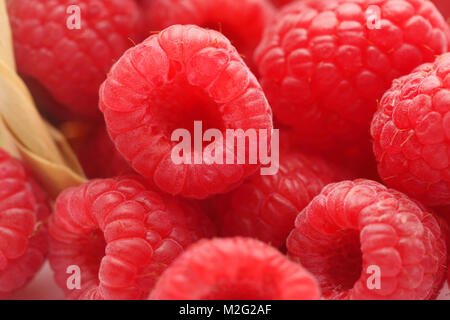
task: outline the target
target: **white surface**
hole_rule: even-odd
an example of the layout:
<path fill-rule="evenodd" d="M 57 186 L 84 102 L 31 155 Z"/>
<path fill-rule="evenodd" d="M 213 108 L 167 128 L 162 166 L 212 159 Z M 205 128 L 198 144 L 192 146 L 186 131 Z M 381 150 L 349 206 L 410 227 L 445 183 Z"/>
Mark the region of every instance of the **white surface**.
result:
<path fill-rule="evenodd" d="M 437 300 L 450 300 L 450 291 L 448 283 L 446 283 L 441 291 L 439 296 L 438 296 Z"/>

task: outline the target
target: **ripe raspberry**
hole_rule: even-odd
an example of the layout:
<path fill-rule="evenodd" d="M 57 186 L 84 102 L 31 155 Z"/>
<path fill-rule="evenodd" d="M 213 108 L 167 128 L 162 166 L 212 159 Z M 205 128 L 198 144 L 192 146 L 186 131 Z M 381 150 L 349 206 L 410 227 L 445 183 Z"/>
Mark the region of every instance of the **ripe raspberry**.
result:
<path fill-rule="evenodd" d="M 291 152 L 280 155 L 280 168 L 277 175 L 269 176 L 261 176 L 258 172 L 229 194 L 215 197 L 211 199 L 214 219 L 219 227 L 219 231 L 222 236 L 243 236 L 255 238 L 268 243 L 277 248 L 283 248 L 287 237 L 294 226 L 295 219 L 298 213 L 309 204 L 314 197 L 319 194 L 323 187 L 331 182 L 339 180 L 337 167 L 316 156 L 305 155 L 297 152 Z"/>
<path fill-rule="evenodd" d="M 255 58 L 261 77 L 261 83 L 277 118 L 281 122 L 295 128 L 305 144 L 309 144 L 322 148 L 359 143 L 367 143 L 369 123 L 376 108 L 376 102 L 390 85 L 392 79 L 409 72 L 421 63 L 433 60 L 435 56 L 447 51 L 450 32 L 444 20 L 432 3 L 427 0 L 324 0 L 318 1 L 304 0 L 284 7 L 275 19 L 275 23 L 267 29 L 260 45 L 256 51 Z M 380 29 L 372 23 L 374 15 L 366 14 L 367 9 L 375 3 L 381 11 Z"/>
<path fill-rule="evenodd" d="M 171 135 L 176 129 L 185 128 L 194 136 L 194 120 L 202 121 L 203 131 L 211 128 L 218 129 L 225 138 L 227 129 L 243 129 L 266 130 L 269 136 L 272 129 L 272 116 L 270 108 L 259 84 L 230 43 L 221 33 L 211 30 L 207 30 L 191 25 L 186 26 L 176 25 L 148 38 L 142 43 L 127 51 L 114 66 L 100 90 L 100 107 L 104 114 L 108 130 L 117 148 L 135 170 L 147 178 L 151 178 L 159 188 L 171 194 L 195 198 L 204 198 L 210 195 L 228 191 L 257 169 L 258 165 L 244 164 L 237 164 L 235 150 L 225 147 L 223 153 L 229 154 L 235 159 L 234 164 L 208 164 L 209 158 L 204 159 L 202 164 L 176 164 L 172 159 L 172 149 L 179 143 L 171 141 Z M 200 151 L 194 150 L 188 154 L 183 154 L 184 159 L 193 159 Z M 249 152 L 247 142 L 245 153 Z"/>
<path fill-rule="evenodd" d="M 142 28 L 142 21 L 136 3 L 132 0 L 9 0 L 8 8 L 14 41 L 15 54 L 19 71 L 28 77 L 34 78 L 41 86 L 47 90 L 58 103 L 65 106 L 71 113 L 85 117 L 95 117 L 99 115 L 98 108 L 98 89 L 110 67 L 132 43 L 129 38 L 137 40 Z M 81 29 L 69 29 L 75 21 L 74 11 L 70 11 L 72 5 L 78 6 L 80 13 Z M 60 115 L 60 110 L 54 111 Z"/>
<path fill-rule="evenodd" d="M 149 298 L 156 300 L 292 300 L 313 300 L 320 298 L 320 291 L 315 279 L 301 267 L 285 258 L 282 254 L 273 248 L 253 239 L 239 238 L 204 240 L 194 245 L 180 256 L 167 270 L 162 276 Z"/>
<path fill-rule="evenodd" d="M 328 186 L 298 215 L 295 228 L 287 239 L 288 252 L 291 256 L 299 259 L 304 267 L 318 277 L 325 298 L 332 299 L 426 299 L 435 297 L 442 285 L 445 273 L 446 251 L 445 240 L 434 215 L 417 203 L 399 192 L 387 188 L 376 182 L 367 180 L 337 182 Z M 373 279 L 380 275 L 380 287 L 370 289 L 370 284 L 377 284 Z M 373 267 L 378 268 L 379 273 L 374 273 Z"/>
<path fill-rule="evenodd" d="M 252 61 L 254 50 L 259 43 L 262 37 L 264 29 L 268 25 L 275 13 L 275 10 L 269 0 L 242 0 L 240 1 L 232 0 L 143 0 L 147 21 L 147 28 L 154 31 L 163 29 L 175 24 L 194 24 L 202 27 L 209 28 L 220 31 L 227 36 L 240 53 L 244 55 L 246 63 L 253 67 Z"/>
<path fill-rule="evenodd" d="M 46 223 L 50 210 L 47 197 L 37 184 L 32 179 L 21 163 L 11 157 L 4 151 L 0 149 L 0 249 L 0 298 L 4 298 L 14 291 L 26 285 L 41 267 L 47 253 L 48 243 Z"/>
<path fill-rule="evenodd" d="M 89 135 L 89 137 L 81 147 L 77 151 L 77 155 L 85 173 L 88 178 L 108 178 L 133 173 L 134 171 L 122 156 L 116 149 L 107 132 L 104 123 L 97 125 Z"/>
<path fill-rule="evenodd" d="M 374 149 L 378 164 L 379 173 L 387 185 L 409 194 L 427 204 L 433 206 L 450 204 L 450 163 L 448 151 L 450 144 L 450 91 L 447 89 L 450 77 L 450 53 L 437 58 L 433 64 L 426 64 L 418 68 L 411 74 L 397 79 L 383 97 L 380 103 L 379 110 L 374 117 L 371 130 L 374 141 Z"/>
<path fill-rule="evenodd" d="M 154 192 L 148 190 L 136 180 L 129 177 L 112 179 L 93 180 L 79 187 L 65 190 L 57 199 L 54 213 L 50 221 L 50 263 L 55 273 L 56 281 L 70 299 L 141 299 L 147 297 L 159 276 L 186 247 L 201 238 L 212 236 L 212 224 L 205 216 L 186 203 L 180 204 L 181 200 L 164 199 Z M 81 269 L 81 289 L 70 290 L 67 286 L 68 275 L 65 270 L 73 264 Z"/>

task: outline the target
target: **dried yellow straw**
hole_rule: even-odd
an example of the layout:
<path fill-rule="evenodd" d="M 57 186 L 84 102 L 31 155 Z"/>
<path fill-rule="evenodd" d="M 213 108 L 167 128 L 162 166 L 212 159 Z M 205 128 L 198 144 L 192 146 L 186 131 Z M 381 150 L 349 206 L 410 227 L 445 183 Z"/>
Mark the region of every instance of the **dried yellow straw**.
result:
<path fill-rule="evenodd" d="M 39 113 L 25 84 L 16 73 L 11 34 L 6 8 L 5 1 L 0 1 L 0 146 L 14 156 L 22 160 L 34 173 L 36 177 L 51 196 L 55 197 L 65 188 L 83 183 L 86 179 L 76 157 L 63 135 L 44 120 Z"/>

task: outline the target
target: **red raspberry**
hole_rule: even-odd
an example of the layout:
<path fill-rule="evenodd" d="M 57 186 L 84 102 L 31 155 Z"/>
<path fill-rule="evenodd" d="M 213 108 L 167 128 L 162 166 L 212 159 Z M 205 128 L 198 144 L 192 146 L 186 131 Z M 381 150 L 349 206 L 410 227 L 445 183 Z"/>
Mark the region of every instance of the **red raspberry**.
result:
<path fill-rule="evenodd" d="M 78 158 L 88 178 L 109 178 L 131 173 L 134 171 L 122 156 L 116 149 L 107 132 L 104 123 L 97 125 L 89 135 L 89 137 L 85 143 L 77 151 Z"/>
<path fill-rule="evenodd" d="M 147 21 L 147 26 L 149 30 L 161 30 L 175 24 L 194 24 L 203 27 L 218 30 L 227 36 L 240 53 L 242 53 L 247 64 L 253 65 L 252 61 L 254 50 L 259 43 L 262 37 L 264 29 L 268 25 L 275 13 L 274 8 L 269 0 L 242 0 L 240 1 L 232 0 L 143 0 Z"/>
<path fill-rule="evenodd" d="M 137 39 L 142 27 L 139 10 L 135 2 L 131 0 L 11 0 L 7 3 L 14 40 L 15 54 L 19 71 L 28 77 L 34 78 L 42 86 L 51 93 L 52 97 L 59 103 L 65 106 L 70 112 L 80 116 L 93 117 L 98 115 L 98 89 L 110 67 L 132 43 L 129 38 Z M 68 24 L 72 26 L 73 11 L 68 11 L 71 5 L 80 7 L 81 29 L 69 29 Z"/>
<path fill-rule="evenodd" d="M 437 58 L 433 64 L 426 64 L 418 68 L 411 74 L 397 79 L 383 97 L 379 106 L 379 110 L 374 117 L 371 130 L 374 141 L 374 149 L 378 164 L 379 173 L 387 185 L 400 190 L 416 198 L 429 205 L 450 205 L 450 163 L 448 149 L 450 145 L 450 92 L 447 88 L 450 82 L 450 53 Z"/>
<path fill-rule="evenodd" d="M 176 164 L 172 159 L 172 149 L 179 143 L 171 141 L 171 135 L 176 129 L 183 128 L 188 130 L 194 138 L 194 120 L 200 120 L 203 124 L 203 131 L 212 128 L 220 130 L 225 138 L 227 129 L 243 129 L 265 130 L 270 134 L 272 127 L 272 116 L 270 107 L 258 82 L 246 66 L 235 49 L 223 35 L 213 30 L 207 30 L 191 25 L 186 26 L 176 25 L 148 38 L 142 43 L 127 51 L 112 69 L 107 79 L 100 89 L 100 106 L 104 114 L 108 130 L 117 148 L 135 170 L 147 178 L 151 178 L 159 188 L 171 194 L 199 198 L 228 191 L 257 169 L 258 165 L 225 164 L 209 164 L 205 161 L 201 164 Z M 236 159 L 235 150 L 229 150 L 225 146 L 224 151 Z M 195 150 L 187 154 L 183 158 L 194 159 Z M 249 152 L 247 142 L 245 152 Z"/>
<path fill-rule="evenodd" d="M 20 162 L 12 158 L 5 152 L 0 149 L 0 277 L 0 298 L 4 298 L 12 292 L 26 285 L 38 271 L 44 262 L 48 246 L 48 233 L 45 225 L 50 211 L 47 197 Z"/>
<path fill-rule="evenodd" d="M 194 245 L 180 256 L 167 270 L 162 276 L 149 299 L 170 300 L 305 300 L 320 299 L 320 291 L 315 279 L 301 267 L 285 258 L 282 254 L 273 248 L 253 239 L 239 238 L 217 239 L 209 241 L 204 240 Z"/>
<path fill-rule="evenodd" d="M 446 251 L 445 240 L 434 215 L 419 204 L 399 192 L 387 188 L 376 182 L 367 180 L 337 182 L 328 186 L 298 215 L 295 228 L 287 239 L 288 252 L 291 256 L 299 259 L 304 267 L 318 277 L 325 298 L 332 299 L 426 299 L 435 297 L 443 283 L 445 273 Z M 370 288 L 369 284 L 376 284 L 372 276 L 380 276 L 380 288 Z M 379 274 L 374 273 L 373 267 L 379 268 Z"/>
<path fill-rule="evenodd" d="M 158 194 L 148 190 L 136 180 L 128 177 L 113 179 L 93 180 L 79 187 L 65 190 L 57 199 L 54 213 L 50 221 L 51 246 L 49 259 L 59 286 L 65 291 L 68 298 L 75 299 L 141 299 L 147 297 L 159 276 L 186 247 L 201 238 L 212 236 L 212 224 L 205 216 L 186 203 L 180 204 L 180 200 L 163 199 Z M 65 270 L 72 265 L 78 266 L 81 271 L 81 289 L 70 290 L 67 286 L 68 275 Z"/>
<path fill-rule="evenodd" d="M 280 168 L 277 175 L 269 176 L 261 176 L 258 172 L 231 193 L 213 198 L 211 200 L 215 218 L 219 227 L 219 231 L 222 236 L 243 236 L 255 238 L 268 243 L 277 248 L 283 248 L 287 237 L 294 226 L 295 219 L 299 212 L 306 207 L 313 198 L 318 195 L 324 186 L 339 179 L 338 174 L 338 168 L 318 157 L 303 154 L 296 152 L 291 152 L 280 155 Z"/>
<path fill-rule="evenodd" d="M 367 143 L 369 123 L 376 108 L 376 102 L 390 85 L 392 79 L 409 72 L 423 62 L 432 61 L 436 55 L 447 51 L 450 32 L 444 20 L 432 3 L 427 0 L 333 0 L 311 1 L 306 0 L 289 5 L 282 9 L 275 19 L 275 23 L 267 29 L 260 45 L 256 51 L 255 58 L 261 77 L 261 83 L 278 120 L 284 124 L 294 127 L 305 143 L 318 147 L 327 148 L 337 146 L 341 149 L 340 144 Z M 366 14 L 368 8 L 375 3 L 381 12 L 380 28 L 371 23 L 375 15 Z"/>

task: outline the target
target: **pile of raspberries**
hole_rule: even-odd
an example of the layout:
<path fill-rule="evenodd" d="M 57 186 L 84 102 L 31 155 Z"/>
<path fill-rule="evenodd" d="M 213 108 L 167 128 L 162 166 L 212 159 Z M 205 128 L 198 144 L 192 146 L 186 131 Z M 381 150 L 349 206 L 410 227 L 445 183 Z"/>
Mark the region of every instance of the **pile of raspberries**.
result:
<path fill-rule="evenodd" d="M 201 299 L 437 299 L 449 279 L 450 217 L 450 29 L 445 19 L 450 16 L 448 0 L 111 0 L 7 0 L 18 74 L 23 78 L 42 114 L 57 127 L 83 128 L 84 134 L 70 140 L 89 181 L 62 191 L 56 199 L 50 199 L 34 178 L 34 173 L 6 152 L 0 150 L 0 297 L 5 298 L 27 285 L 48 258 L 56 283 L 69 299 Z M 172 137 L 179 129 L 195 136 L 200 121 L 204 129 L 225 136 L 229 129 L 269 133 L 255 145 L 280 161 L 272 174 L 261 174 L 268 164 L 260 159 L 251 163 L 251 136 L 244 138 L 245 161 L 239 161 L 236 149 L 216 137 L 193 144 L 192 151 L 177 150 L 183 162 L 174 161 L 173 152 L 179 145 Z M 236 161 L 220 163 L 221 151 Z"/>

